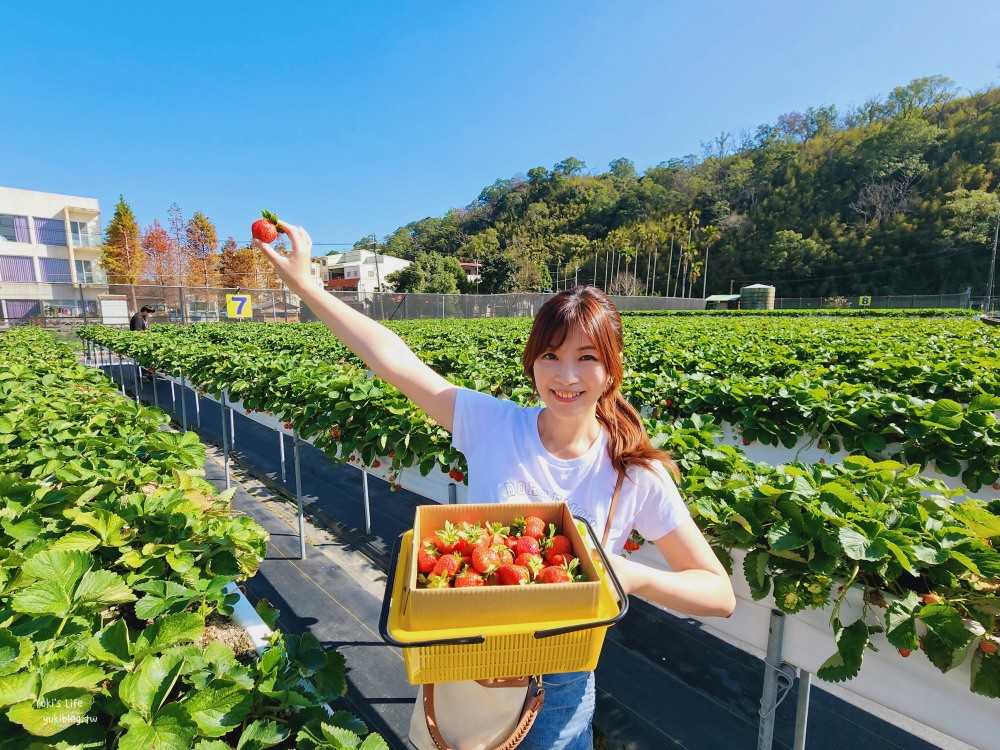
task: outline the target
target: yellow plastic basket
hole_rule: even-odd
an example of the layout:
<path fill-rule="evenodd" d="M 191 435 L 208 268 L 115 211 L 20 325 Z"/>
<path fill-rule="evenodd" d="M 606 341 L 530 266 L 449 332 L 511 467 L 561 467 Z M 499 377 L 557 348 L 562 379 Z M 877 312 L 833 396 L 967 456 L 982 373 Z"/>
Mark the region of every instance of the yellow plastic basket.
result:
<path fill-rule="evenodd" d="M 628 610 L 628 600 L 588 524 L 587 529 L 601 560 L 598 570 L 602 578 L 597 615 L 592 619 L 553 620 L 470 628 L 461 627 L 431 630 L 410 629 L 406 614 L 401 612 L 400 602 L 405 601 L 411 555 L 412 530 L 400 535 L 395 544 L 379 624 L 380 633 L 385 643 L 402 648 L 409 683 L 416 684 L 513 677 L 592 670 L 597 666 L 607 628 L 620 620 Z"/>

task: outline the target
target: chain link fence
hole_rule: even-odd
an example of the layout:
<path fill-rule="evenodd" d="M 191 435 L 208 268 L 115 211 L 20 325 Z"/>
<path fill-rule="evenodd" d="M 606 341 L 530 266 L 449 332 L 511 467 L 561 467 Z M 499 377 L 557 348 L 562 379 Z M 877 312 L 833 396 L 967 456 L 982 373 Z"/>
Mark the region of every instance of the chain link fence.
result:
<path fill-rule="evenodd" d="M 262 322 L 316 321 L 316 315 L 287 289 L 242 289 L 207 287 L 143 285 L 36 284 L 4 282 L 0 287 L 0 313 L 3 325 L 30 324 L 69 330 L 90 322 L 124 326 L 132 314 L 146 304 L 156 311 L 150 322 L 182 323 L 251 321 Z M 456 294 L 370 293 L 347 291 L 330 293 L 375 320 L 401 320 L 432 318 L 532 317 L 552 294 Z M 773 309 L 885 308 L 966 308 L 981 300 L 972 300 L 969 293 L 955 294 L 854 297 L 777 297 Z M 620 311 L 705 310 L 706 299 L 616 295 L 611 297 Z"/>

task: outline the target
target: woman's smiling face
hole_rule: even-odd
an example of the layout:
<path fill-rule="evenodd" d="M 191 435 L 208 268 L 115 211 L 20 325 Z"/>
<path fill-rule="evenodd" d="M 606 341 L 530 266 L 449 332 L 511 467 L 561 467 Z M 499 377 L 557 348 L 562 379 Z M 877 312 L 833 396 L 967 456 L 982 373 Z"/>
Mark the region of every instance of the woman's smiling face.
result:
<path fill-rule="evenodd" d="M 559 346 L 546 349 L 534 363 L 533 372 L 536 387 L 540 397 L 549 409 L 560 416 L 595 415 L 598 401 L 609 385 L 609 377 L 607 369 L 591 339 L 577 326 L 570 328 L 565 338 Z"/>

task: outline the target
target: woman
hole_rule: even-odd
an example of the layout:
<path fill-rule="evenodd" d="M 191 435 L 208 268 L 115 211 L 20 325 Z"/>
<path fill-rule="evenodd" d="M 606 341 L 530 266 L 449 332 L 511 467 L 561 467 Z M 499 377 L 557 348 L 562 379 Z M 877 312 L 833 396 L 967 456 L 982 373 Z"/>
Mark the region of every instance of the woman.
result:
<path fill-rule="evenodd" d="M 677 470 L 666 453 L 653 448 L 636 412 L 619 393 L 623 372 L 621 319 L 607 295 L 591 287 L 576 287 L 549 300 L 537 313 L 521 362 L 545 407 L 528 408 L 455 386 L 422 362 L 396 334 L 310 283 L 311 240 L 304 229 L 280 222 L 291 241 L 292 253 L 283 256 L 256 239 L 253 244 L 271 261 L 280 277 L 375 374 L 395 386 L 453 435 L 453 445 L 465 454 L 468 464 L 469 496 L 480 502 L 566 500 L 575 514 L 585 516 L 596 530 L 604 528 L 620 471 L 625 475 L 606 548 L 619 553 L 633 527 L 653 542 L 668 563 L 671 571 L 658 570 L 617 555 L 610 557 L 624 590 L 686 614 L 729 616 L 736 604 L 729 577 L 690 516 L 670 475 Z M 545 705 L 521 746 L 527 750 L 591 750 L 595 696 L 593 672 L 545 676 Z"/>

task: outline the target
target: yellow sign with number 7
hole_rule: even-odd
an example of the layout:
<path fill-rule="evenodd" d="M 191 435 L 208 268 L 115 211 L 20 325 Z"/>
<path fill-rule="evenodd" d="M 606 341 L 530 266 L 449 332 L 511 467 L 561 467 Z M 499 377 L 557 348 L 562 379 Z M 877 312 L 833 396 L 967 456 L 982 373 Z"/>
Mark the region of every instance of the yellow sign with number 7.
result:
<path fill-rule="evenodd" d="M 253 317 L 251 296 L 247 294 L 227 294 L 226 299 L 227 317 L 232 318 L 251 318 Z"/>

